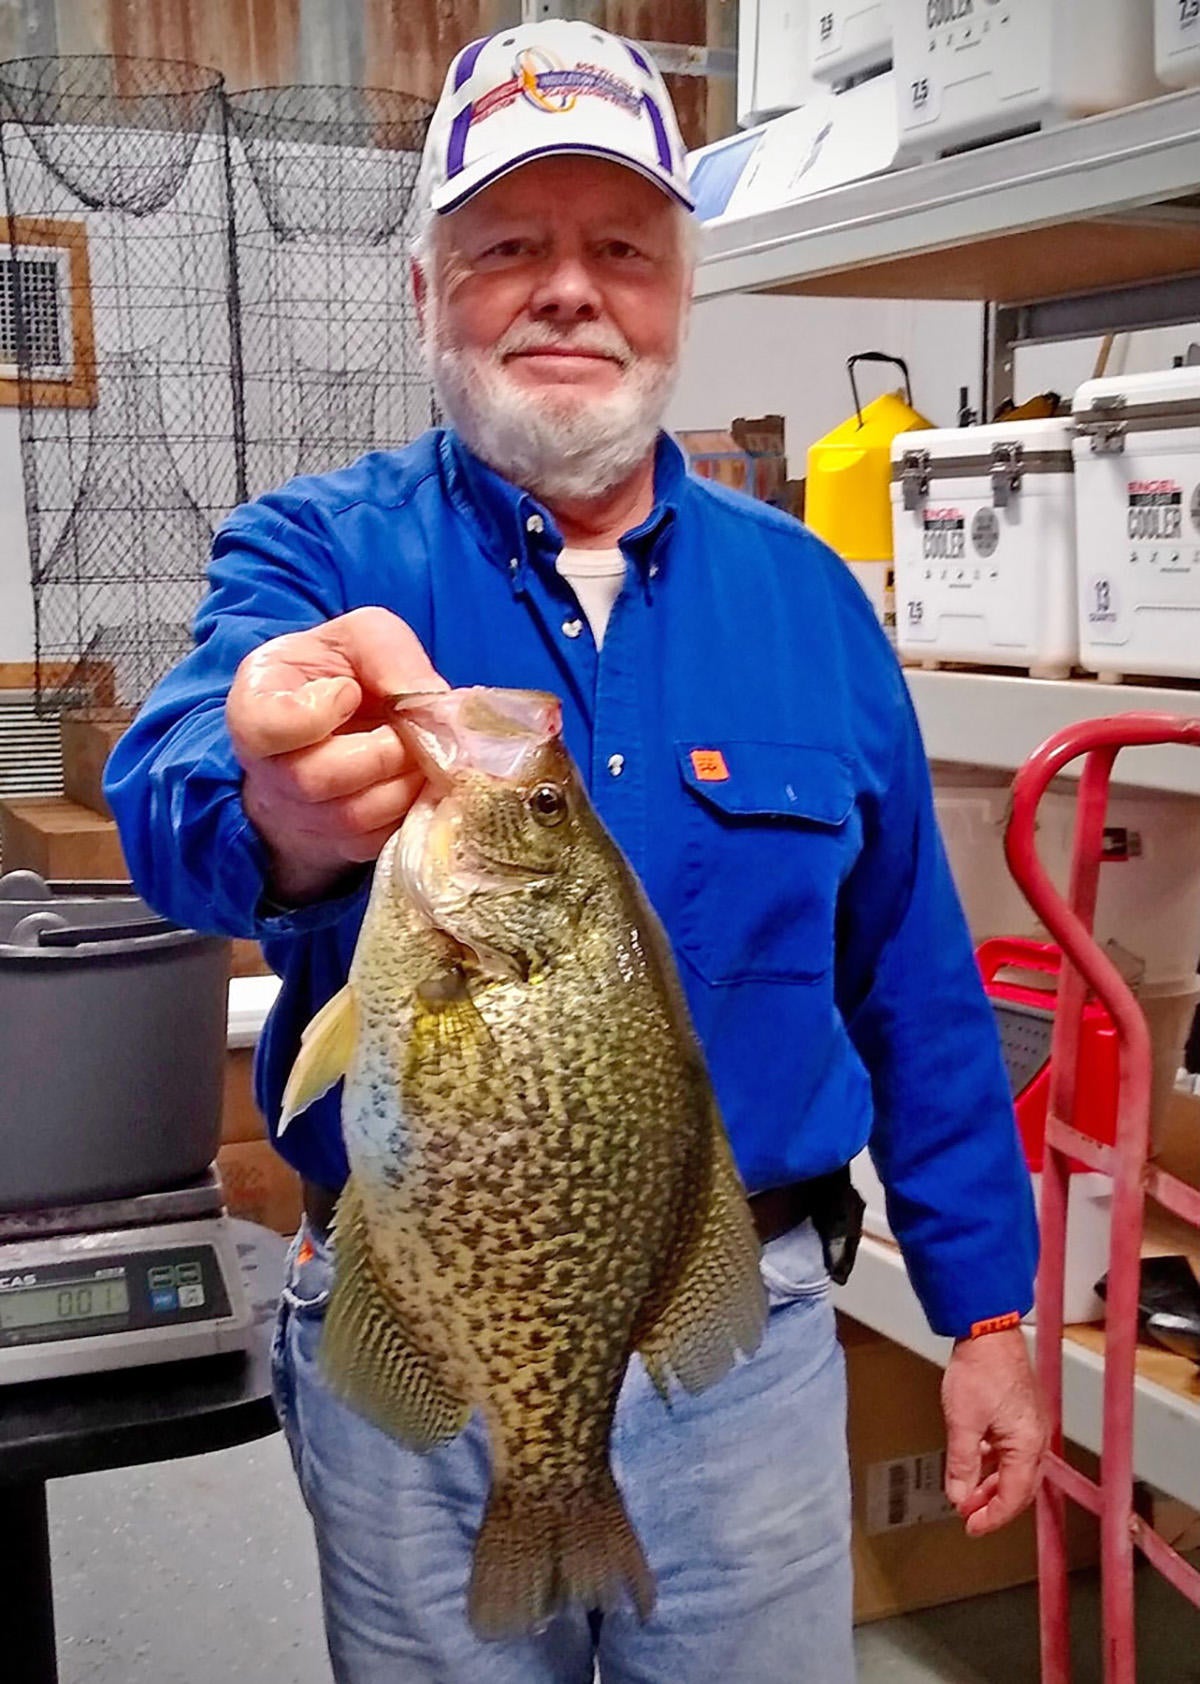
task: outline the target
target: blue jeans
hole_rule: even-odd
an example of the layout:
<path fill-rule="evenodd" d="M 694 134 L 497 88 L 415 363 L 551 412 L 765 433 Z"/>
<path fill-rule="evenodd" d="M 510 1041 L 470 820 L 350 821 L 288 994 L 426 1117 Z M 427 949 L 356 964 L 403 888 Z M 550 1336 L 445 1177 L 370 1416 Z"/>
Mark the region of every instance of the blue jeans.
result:
<path fill-rule="evenodd" d="M 477 1417 L 457 1439 L 427 1456 L 410 1453 L 329 1396 L 316 1367 L 317 1345 L 331 1278 L 330 1257 L 318 1241 L 302 1265 L 294 1247 L 274 1342 L 276 1400 L 303 1494 L 315 1525 L 328 1644 L 337 1684 L 592 1684 L 597 1661 L 602 1684 L 852 1684 L 850 1510 L 845 1431 L 845 1378 L 818 1238 L 808 1223 L 767 1247 L 763 1265 L 772 1303 L 767 1332 L 759 1352 L 701 1397 L 674 1396 L 668 1412 L 635 1360 L 619 1400 L 612 1447 L 615 1475 L 658 1583 L 658 1607 L 644 1627 L 631 1610 L 602 1616 L 571 1612 L 528 1641 L 477 1641 L 465 1620 L 471 1548 L 489 1483 L 486 1442 Z"/>

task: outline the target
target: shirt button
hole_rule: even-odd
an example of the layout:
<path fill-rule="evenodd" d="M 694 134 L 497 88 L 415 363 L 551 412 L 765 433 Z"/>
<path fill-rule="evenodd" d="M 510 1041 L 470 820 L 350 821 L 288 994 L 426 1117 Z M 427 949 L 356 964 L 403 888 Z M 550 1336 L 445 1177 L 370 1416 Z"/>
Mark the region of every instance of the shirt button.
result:
<path fill-rule="evenodd" d="M 540 514 L 534 513 L 527 518 L 526 525 L 526 531 L 531 534 L 541 534 L 544 530 L 544 522 Z"/>
<path fill-rule="evenodd" d="M 609 758 L 607 764 L 607 768 L 611 776 L 618 777 L 622 774 L 625 762 L 624 756 L 619 753 L 614 753 Z"/>
<path fill-rule="evenodd" d="M 657 563 L 652 563 L 649 568 L 649 576 L 652 578 L 657 578 L 659 574 L 659 567 Z"/>
<path fill-rule="evenodd" d="M 565 620 L 561 628 L 564 635 L 570 639 L 574 639 L 580 636 L 582 629 L 582 622 L 577 618 Z"/>
<path fill-rule="evenodd" d="M 519 567 L 519 559 L 516 557 L 511 557 L 509 563 L 510 570 L 515 573 Z"/>

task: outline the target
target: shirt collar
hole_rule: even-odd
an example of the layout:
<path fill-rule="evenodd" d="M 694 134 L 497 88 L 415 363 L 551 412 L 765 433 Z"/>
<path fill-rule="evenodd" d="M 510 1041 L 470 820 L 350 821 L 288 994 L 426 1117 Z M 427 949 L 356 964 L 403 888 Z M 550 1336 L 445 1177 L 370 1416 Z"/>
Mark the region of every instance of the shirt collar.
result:
<path fill-rule="evenodd" d="M 488 558 L 509 573 L 516 589 L 522 588 L 529 565 L 553 570 L 564 540 L 548 508 L 528 492 L 512 484 L 471 452 L 453 429 L 444 430 L 438 448 L 450 496 L 466 517 L 483 530 Z M 688 474 L 683 453 L 669 433 L 659 432 L 655 446 L 654 505 L 647 519 L 621 537 L 620 547 L 649 578 L 661 572 L 669 534 L 673 527 Z"/>

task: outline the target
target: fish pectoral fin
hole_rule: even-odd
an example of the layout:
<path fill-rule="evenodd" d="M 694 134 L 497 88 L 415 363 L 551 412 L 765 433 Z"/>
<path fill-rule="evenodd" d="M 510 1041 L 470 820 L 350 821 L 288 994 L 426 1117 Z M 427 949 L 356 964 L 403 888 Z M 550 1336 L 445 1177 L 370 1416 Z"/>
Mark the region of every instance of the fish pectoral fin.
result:
<path fill-rule="evenodd" d="M 277 1133 L 281 1136 L 294 1118 L 336 1084 L 346 1073 L 357 1041 L 359 1026 L 357 1001 L 352 986 L 348 983 L 317 1012 L 303 1033 L 300 1049 L 286 1085 Z"/>
<path fill-rule="evenodd" d="M 740 1179 L 714 1104 L 708 1183 L 701 1211 L 677 1274 L 660 1305 L 651 1307 L 648 1325 L 636 1341 L 651 1380 L 666 1402 L 671 1374 L 688 1393 L 696 1394 L 724 1376 L 735 1363 L 738 1353 L 752 1355 L 760 1344 L 766 1321 L 766 1295 L 760 1272 L 761 1248 Z"/>
<path fill-rule="evenodd" d="M 475 1066 L 481 1056 L 494 1057 L 497 1050 L 492 1031 L 480 1011 L 471 991 L 471 980 L 460 967 L 435 972 L 416 987 L 413 1000 L 414 1014 L 407 1055 L 409 1064 L 430 1069 L 432 1060 L 442 1064 L 450 1060 L 465 1069 Z"/>
<path fill-rule="evenodd" d="M 334 1283 L 322 1333 L 319 1360 L 332 1392 L 362 1416 L 415 1451 L 427 1451 L 456 1437 L 468 1420 L 470 1409 L 445 1386 L 431 1357 L 421 1351 L 410 1330 L 404 1326 L 402 1309 L 380 1284 L 371 1253 L 366 1216 L 353 1177 L 340 1195 L 333 1229 Z"/>

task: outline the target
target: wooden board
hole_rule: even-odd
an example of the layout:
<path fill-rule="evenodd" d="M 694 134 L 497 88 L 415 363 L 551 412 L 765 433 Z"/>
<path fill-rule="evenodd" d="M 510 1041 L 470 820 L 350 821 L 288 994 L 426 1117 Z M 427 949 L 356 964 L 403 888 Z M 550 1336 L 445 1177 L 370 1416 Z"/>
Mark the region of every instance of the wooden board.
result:
<path fill-rule="evenodd" d="M 786 295 L 994 302 L 1012 304 L 1074 295 L 1176 276 L 1200 274 L 1200 223 L 1169 219 L 1160 223 L 1141 216 L 1127 219 L 1113 218 L 1017 231 L 965 245 L 899 257 L 764 289 Z M 1064 262 L 1063 252 L 1069 248 L 1072 260 Z"/>

